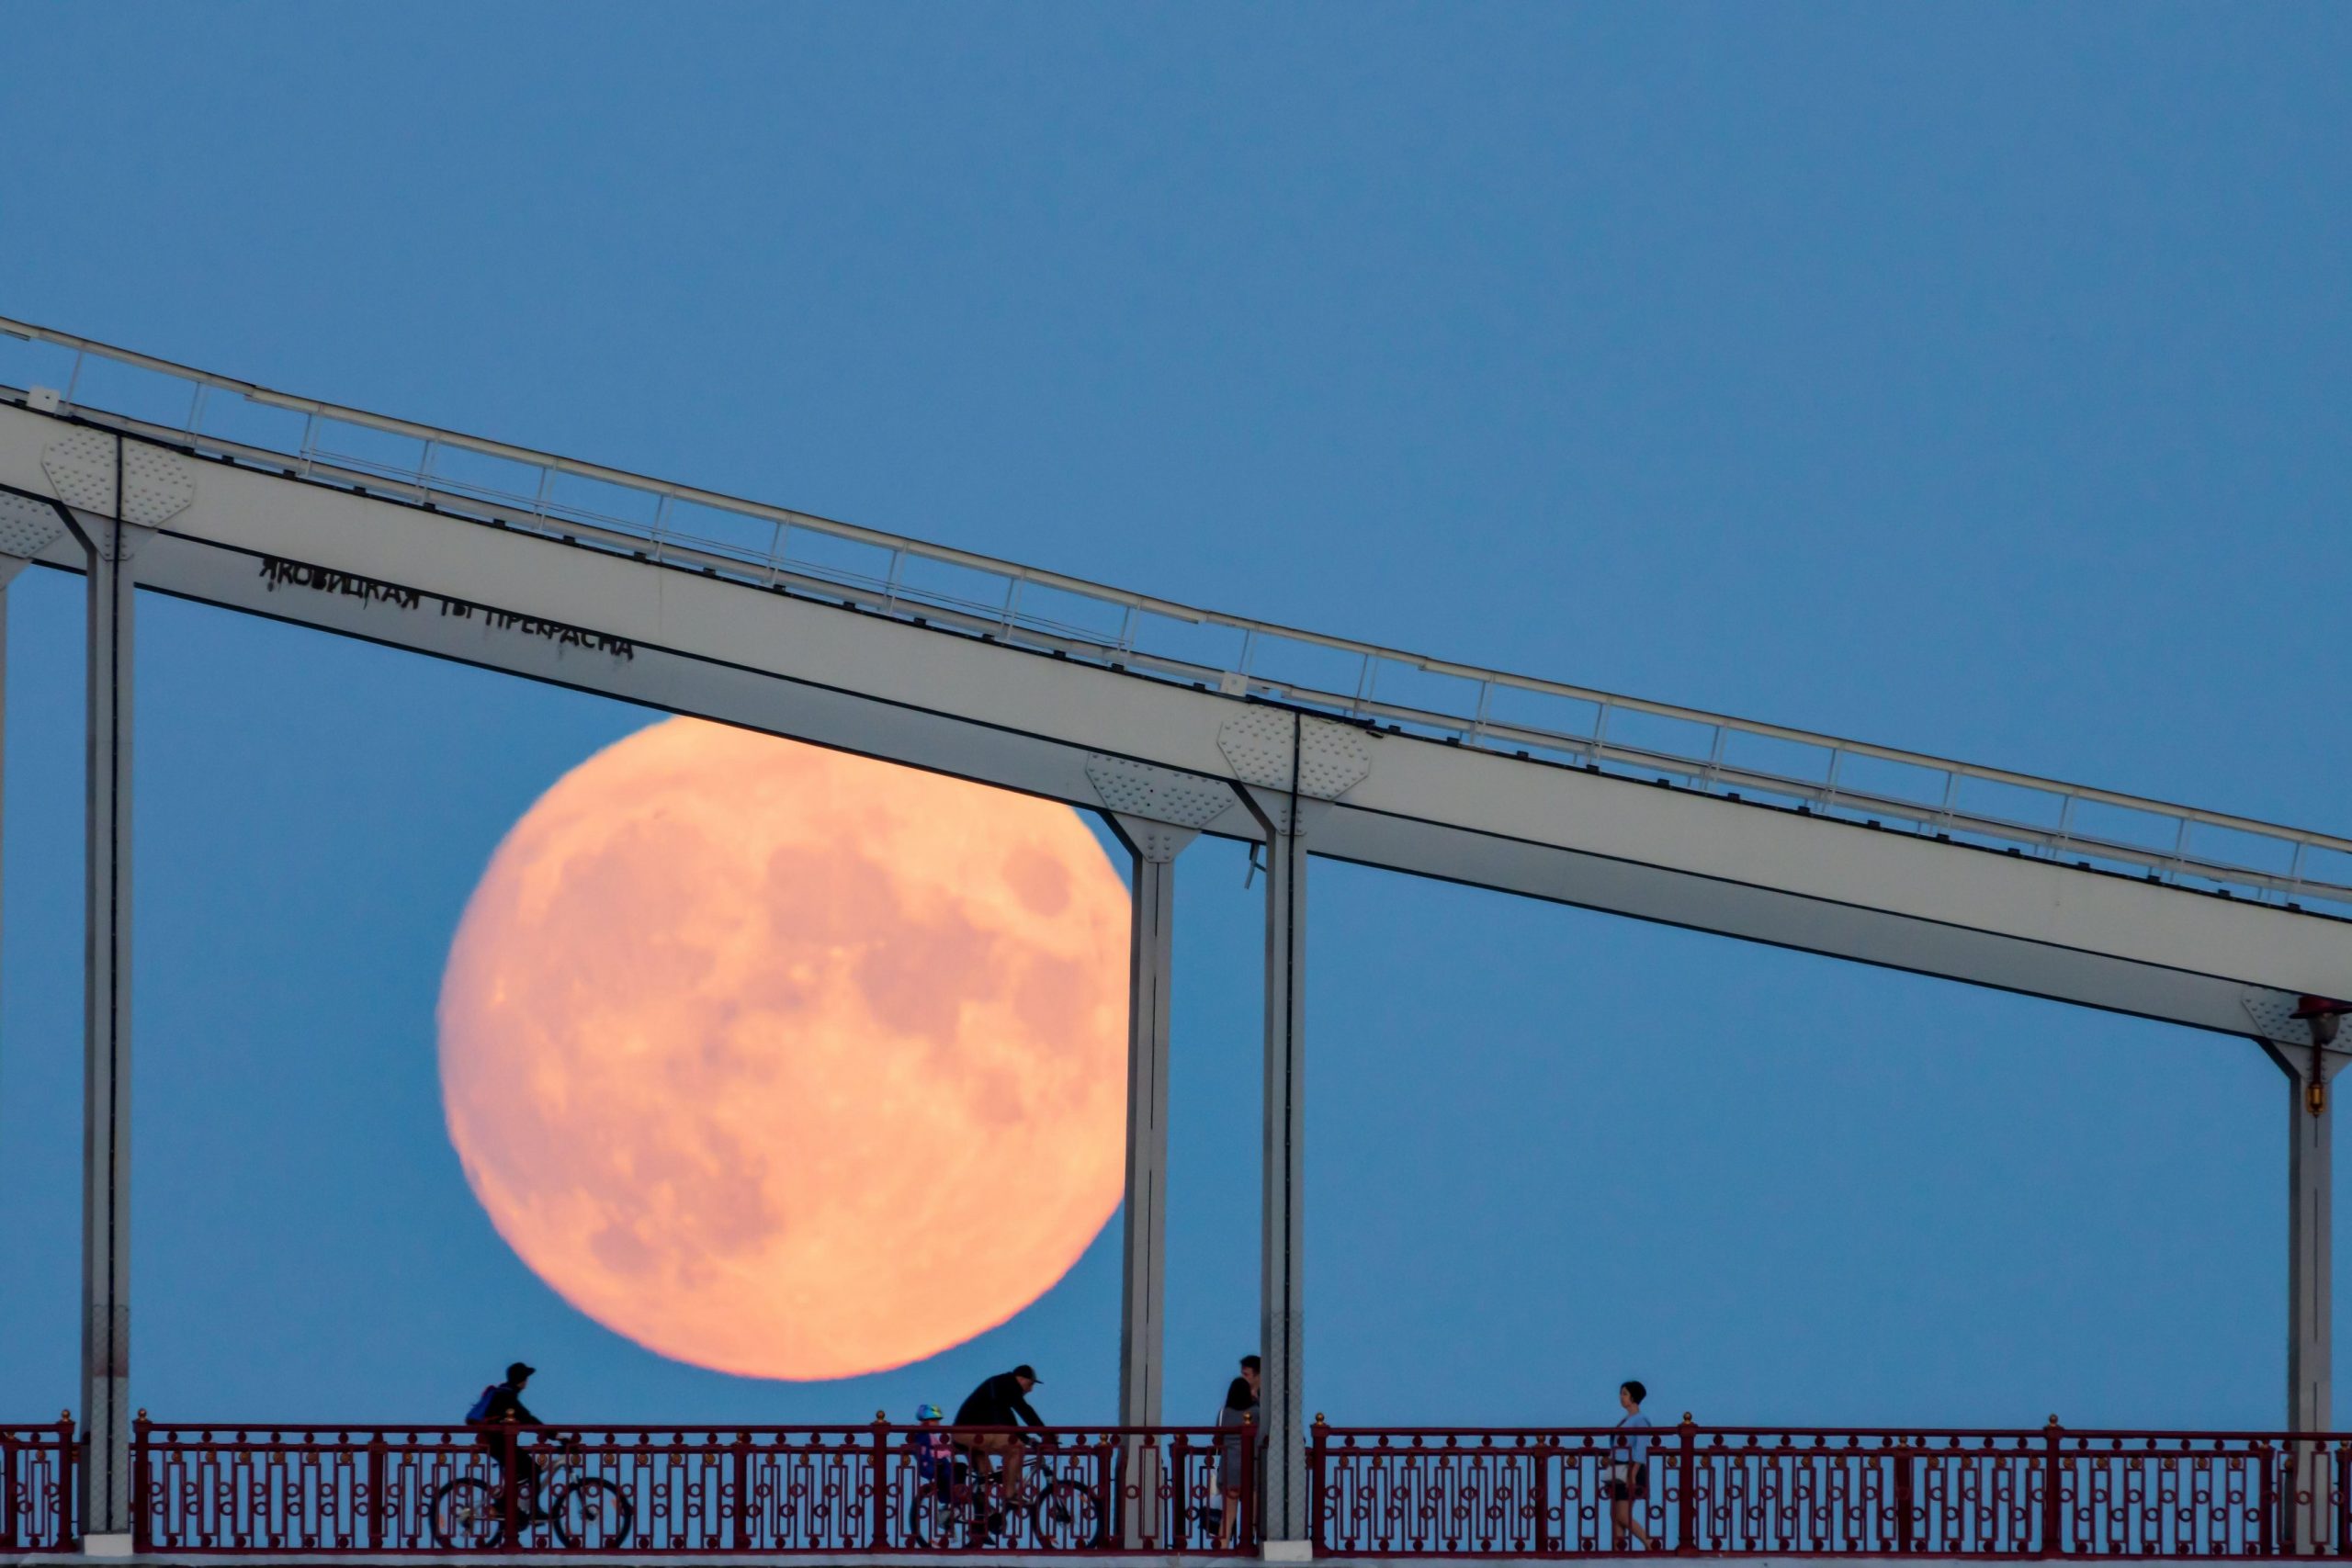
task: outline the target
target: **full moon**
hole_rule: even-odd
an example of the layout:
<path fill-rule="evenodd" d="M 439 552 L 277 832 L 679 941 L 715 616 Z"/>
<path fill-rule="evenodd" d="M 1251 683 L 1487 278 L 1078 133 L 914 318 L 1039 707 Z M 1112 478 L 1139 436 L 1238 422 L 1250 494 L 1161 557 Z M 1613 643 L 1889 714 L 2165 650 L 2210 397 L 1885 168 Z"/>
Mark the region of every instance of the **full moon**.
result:
<path fill-rule="evenodd" d="M 920 1360 L 1009 1319 L 1060 1280 L 1117 1207 L 1122 1189 L 1128 909 L 1122 880 L 1075 811 L 1058 805 L 697 720 L 668 719 L 613 745 L 562 777 L 505 836 L 465 908 L 439 996 L 439 1062 L 448 1129 L 468 1181 L 501 1235 L 544 1281 L 592 1318 L 661 1355 L 730 1373 L 799 1381 L 847 1377 Z"/>

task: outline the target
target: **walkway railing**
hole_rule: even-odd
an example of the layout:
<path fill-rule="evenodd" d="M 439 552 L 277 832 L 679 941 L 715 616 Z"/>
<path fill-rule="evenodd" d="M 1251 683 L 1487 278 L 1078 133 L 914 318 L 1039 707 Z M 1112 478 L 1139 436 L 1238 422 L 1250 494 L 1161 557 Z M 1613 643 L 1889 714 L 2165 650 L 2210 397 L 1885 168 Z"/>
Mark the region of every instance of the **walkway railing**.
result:
<path fill-rule="evenodd" d="M 1252 1455 L 1212 1428 L 1055 1428 L 1028 1434 L 1020 1501 L 1007 1507 L 998 1488 L 960 1457 L 924 1447 L 938 1430 L 886 1424 L 832 1427 L 571 1427 L 560 1442 L 456 1427 L 364 1427 L 157 1425 L 141 1420 L 135 1430 L 133 1483 L 143 1500 L 136 1545 L 141 1551 L 244 1556 L 289 1553 L 444 1556 L 467 1551 L 681 1555 L 935 1551 L 1032 1554 L 1218 1552 L 1219 1461 L 1232 1459 L 1245 1496 Z M 519 1463 L 532 1477 L 536 1509 L 505 1479 Z M 1237 1520 L 1237 1541 L 1255 1549 L 1247 1517 Z"/>
<path fill-rule="evenodd" d="M 0 318 L 0 394 L 188 450 L 590 546 L 1144 675 L 1302 705 L 1371 726 L 2213 892 L 2352 918 L 2352 839 L 1453 661 L 1193 606 L 799 512 L 265 388 L 21 321 Z"/>
<path fill-rule="evenodd" d="M 254 1557 L 329 1554 L 438 1557 L 469 1552 L 665 1556 L 904 1553 L 1256 1555 L 1256 1442 L 1217 1428 L 1056 1428 L 1028 1433 L 1023 1499 L 1007 1508 L 992 1483 L 924 1447 L 937 1430 L 906 1427 L 571 1428 L 563 1442 L 523 1440 L 461 1427 L 361 1427 L 158 1425 L 141 1419 L 134 1441 L 140 1551 Z M 2339 1435 L 1973 1429 L 1657 1427 L 1630 1472 L 1618 1432 L 1605 1427 L 1490 1430 L 1333 1428 L 1317 1421 L 1308 1449 L 1314 1551 L 1329 1558 L 1600 1556 L 1620 1551 L 1613 1493 L 1622 1486 L 1651 1551 L 1702 1556 L 2225 1559 L 2352 1555 L 2352 1437 Z M 71 1551 L 77 1441 L 72 1422 L 0 1427 L 0 1552 Z M 534 1510 L 504 1479 L 519 1464 L 532 1475 Z M 1230 1487 L 1240 1502 L 1228 1543 L 1222 1515 Z"/>
<path fill-rule="evenodd" d="M 75 1450 L 74 1423 L 69 1413 L 51 1424 L 0 1427 L 0 1553 L 69 1551 L 76 1540 L 74 1508 Z"/>
<path fill-rule="evenodd" d="M 1381 1430 L 1317 1427 L 1310 1458 L 1317 1553 L 1337 1556 L 1578 1556 L 1618 1551 L 1614 1489 L 1630 1490 L 1631 1519 L 1665 1551 L 1702 1555 L 2174 1558 L 2197 1559 L 2338 1554 L 2346 1540 L 2346 1495 L 2352 1443 L 2276 1433 L 2210 1434 L 2042 1430 L 1846 1430 L 1709 1427 L 1685 1424 L 1652 1431 L 1645 1457 L 1631 1468 L 1614 1430 Z"/>

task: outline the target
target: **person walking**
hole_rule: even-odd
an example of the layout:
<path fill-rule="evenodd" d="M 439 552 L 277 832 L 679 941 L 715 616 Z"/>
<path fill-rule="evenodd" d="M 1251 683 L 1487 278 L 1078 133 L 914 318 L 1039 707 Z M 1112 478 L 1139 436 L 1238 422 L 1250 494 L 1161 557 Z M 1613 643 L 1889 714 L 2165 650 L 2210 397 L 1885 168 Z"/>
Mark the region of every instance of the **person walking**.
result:
<path fill-rule="evenodd" d="M 1216 1421 L 1219 1429 L 1237 1428 L 1235 1434 L 1219 1439 L 1219 1483 L 1222 1495 L 1222 1511 L 1219 1528 L 1219 1546 L 1228 1550 L 1236 1544 L 1241 1516 L 1248 1466 L 1244 1455 L 1260 1401 L 1261 1363 L 1260 1356 L 1253 1354 L 1241 1358 L 1238 1374 L 1230 1382 Z"/>
<path fill-rule="evenodd" d="M 1645 1504 L 1648 1495 L 1648 1464 L 1651 1422 L 1640 1410 L 1647 1392 L 1641 1381 L 1630 1380 L 1619 1385 L 1618 1399 L 1623 1413 L 1610 1449 L 1604 1481 L 1604 1494 L 1611 1503 L 1614 1550 L 1625 1551 L 1629 1534 L 1641 1541 L 1644 1550 L 1655 1550 L 1656 1542 L 1640 1520 L 1637 1505 Z"/>

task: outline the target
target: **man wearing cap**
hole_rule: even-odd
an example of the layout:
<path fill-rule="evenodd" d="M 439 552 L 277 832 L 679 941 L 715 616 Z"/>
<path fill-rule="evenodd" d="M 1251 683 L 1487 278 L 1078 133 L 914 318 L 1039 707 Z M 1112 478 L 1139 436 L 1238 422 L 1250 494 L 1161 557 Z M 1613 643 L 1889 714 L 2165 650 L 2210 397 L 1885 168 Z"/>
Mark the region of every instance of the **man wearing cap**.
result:
<path fill-rule="evenodd" d="M 518 1518 L 528 1520 L 536 1512 L 537 1468 L 536 1460 L 521 1444 L 517 1427 L 544 1427 L 544 1424 L 522 1403 L 521 1393 L 537 1369 L 519 1361 L 508 1365 L 505 1382 L 487 1388 L 468 1417 L 468 1425 L 482 1428 L 481 1442 L 494 1450 L 509 1485 L 516 1490 Z"/>
<path fill-rule="evenodd" d="M 989 1455 L 1000 1456 L 1003 1468 L 1001 1493 L 1007 1506 L 1019 1503 L 1021 1471 L 1027 1445 L 1024 1437 L 1012 1430 L 967 1431 L 962 1428 L 1012 1428 L 1024 1423 L 1032 1427 L 1045 1425 L 1025 1397 L 1040 1382 L 1032 1367 L 1023 1363 L 1012 1371 L 985 1379 L 960 1404 L 955 1419 L 959 1445 L 972 1455 L 975 1465 L 986 1470 Z"/>

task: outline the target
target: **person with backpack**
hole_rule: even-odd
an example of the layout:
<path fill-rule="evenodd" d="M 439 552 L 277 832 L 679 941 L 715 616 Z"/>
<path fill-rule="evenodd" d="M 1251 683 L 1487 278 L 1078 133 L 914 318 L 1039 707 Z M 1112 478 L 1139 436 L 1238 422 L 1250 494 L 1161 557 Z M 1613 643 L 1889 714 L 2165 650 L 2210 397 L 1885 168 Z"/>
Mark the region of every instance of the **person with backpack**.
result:
<path fill-rule="evenodd" d="M 537 1461 L 521 1444 L 521 1428 L 544 1430 L 545 1425 L 522 1402 L 521 1393 L 537 1369 L 519 1361 L 508 1365 L 504 1382 L 485 1387 L 466 1416 L 466 1426 L 478 1429 L 481 1445 L 492 1450 L 498 1460 L 506 1486 L 516 1495 L 516 1520 L 526 1523 L 537 1517 Z"/>
<path fill-rule="evenodd" d="M 954 1503 L 961 1461 L 956 1460 L 954 1444 L 943 1425 L 944 1414 L 938 1404 L 925 1403 L 917 1411 L 918 1428 L 909 1435 L 908 1446 L 913 1454 L 916 1483 L 909 1510 L 909 1535 L 922 1547 L 944 1546 L 946 1542 L 928 1540 L 922 1523 L 926 1517 L 942 1517 Z"/>

